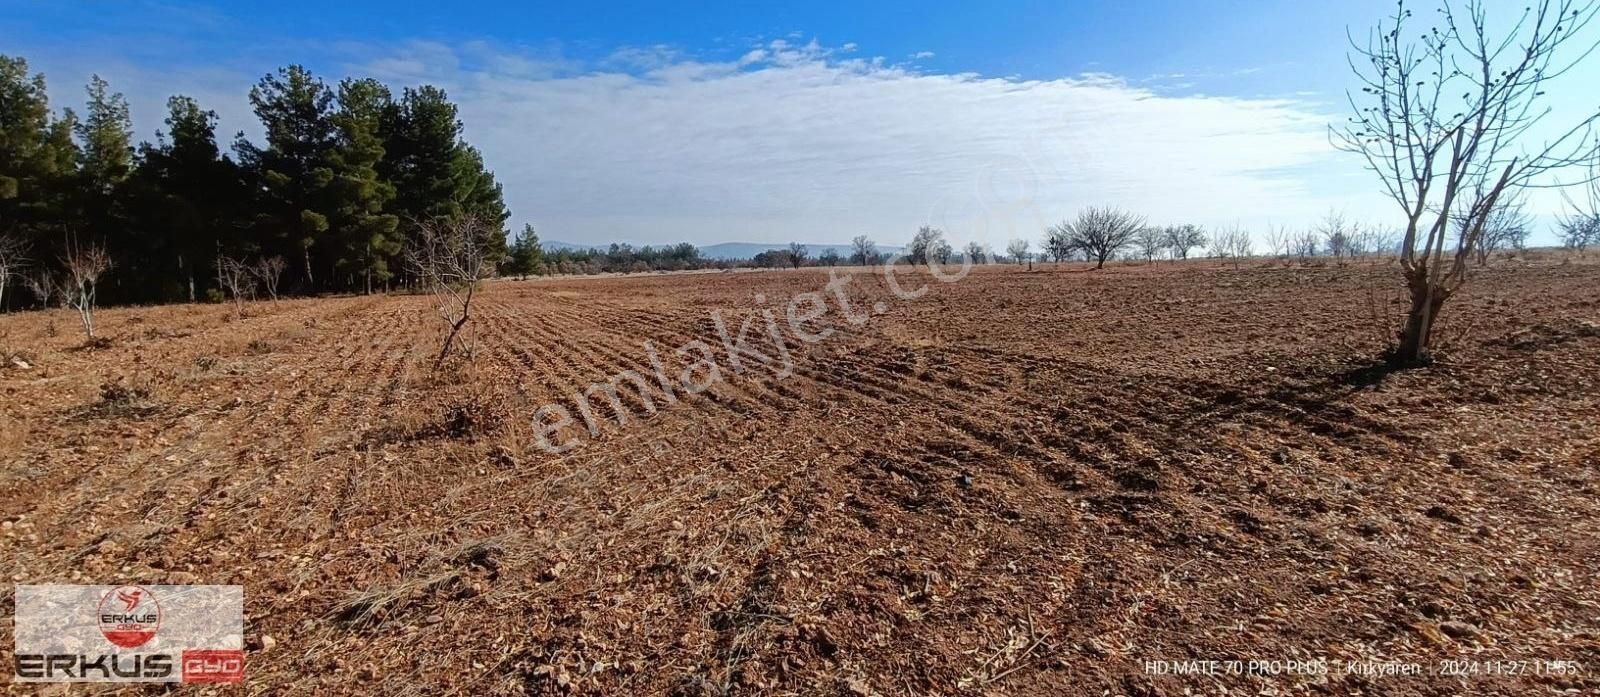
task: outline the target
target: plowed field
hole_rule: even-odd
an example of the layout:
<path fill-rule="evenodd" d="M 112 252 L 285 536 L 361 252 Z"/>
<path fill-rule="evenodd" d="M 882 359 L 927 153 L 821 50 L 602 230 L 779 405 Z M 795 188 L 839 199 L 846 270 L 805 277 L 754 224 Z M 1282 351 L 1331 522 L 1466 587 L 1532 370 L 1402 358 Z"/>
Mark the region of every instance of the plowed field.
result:
<path fill-rule="evenodd" d="M 0 570 L 15 583 L 221 583 L 245 585 L 248 658 L 245 691 L 290 694 L 1213 694 L 1595 694 L 1600 684 L 1600 264 L 1553 258 L 1487 267 L 1446 310 L 1442 359 L 1430 368 L 1388 374 L 1371 363 L 1392 324 L 1393 266 L 1295 268 L 1188 263 L 1103 269 L 986 267 L 950 284 L 901 271 L 904 299 L 871 269 L 834 283 L 820 270 L 492 282 L 474 307 L 466 357 L 435 366 L 441 323 L 424 294 L 251 303 L 241 319 L 226 305 L 106 309 L 98 317 L 104 345 L 87 347 L 68 312 L 0 315 L 0 349 L 20 351 L 29 367 L 0 366 Z M 1386 677 L 1359 666 L 1420 664 L 1424 675 Z M 1311 663 L 1308 670 L 1233 667 L 1250 660 Z"/>

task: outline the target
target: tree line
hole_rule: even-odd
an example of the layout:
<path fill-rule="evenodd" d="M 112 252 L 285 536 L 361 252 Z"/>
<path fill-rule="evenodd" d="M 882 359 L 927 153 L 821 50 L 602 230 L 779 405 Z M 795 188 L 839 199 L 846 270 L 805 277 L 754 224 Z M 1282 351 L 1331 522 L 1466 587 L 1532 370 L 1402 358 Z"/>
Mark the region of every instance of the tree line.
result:
<path fill-rule="evenodd" d="M 102 302 L 119 303 L 194 300 L 229 294 L 228 281 L 242 274 L 286 293 L 368 292 L 415 280 L 403 256 L 422 221 L 473 216 L 499 233 L 490 239 L 497 259 L 507 254 L 503 225 L 509 216 L 500 187 L 477 150 L 464 140 L 458 110 L 442 89 L 427 85 L 394 92 L 371 78 L 346 78 L 330 85 L 300 65 L 289 65 L 261 78 L 247 96 L 265 137 L 258 144 L 239 133 L 225 150 L 217 135 L 217 115 L 189 96 L 170 97 L 163 127 L 153 142 L 134 143 L 128 100 L 97 75 L 88 83 L 82 111 L 51 108 L 44 75 L 31 72 L 25 58 L 0 55 L 0 289 L 19 278 L 36 303 L 85 291 L 73 281 L 73 267 L 91 252 L 107 262 L 89 283 Z"/>

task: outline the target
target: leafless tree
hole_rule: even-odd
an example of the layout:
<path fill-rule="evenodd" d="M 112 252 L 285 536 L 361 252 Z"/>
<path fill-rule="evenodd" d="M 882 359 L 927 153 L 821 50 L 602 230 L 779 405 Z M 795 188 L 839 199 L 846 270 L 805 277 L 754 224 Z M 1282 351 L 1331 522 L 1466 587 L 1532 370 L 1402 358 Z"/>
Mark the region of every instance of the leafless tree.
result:
<path fill-rule="evenodd" d="M 1318 253 L 1321 237 L 1315 230 L 1307 230 L 1294 237 L 1291 243 L 1292 254 L 1303 261 L 1308 258 L 1315 257 Z"/>
<path fill-rule="evenodd" d="M 1596 15 L 1593 0 L 1533 0 L 1500 32 L 1490 28 L 1486 0 L 1442 1 L 1437 25 L 1421 31 L 1407 26 L 1413 15 L 1401 0 L 1394 14 L 1370 33 L 1365 47 L 1353 42 L 1352 70 L 1361 83 L 1360 95 L 1350 94 L 1351 120 L 1330 133 L 1339 148 L 1361 155 L 1405 214 L 1406 223 L 1399 256 L 1411 300 L 1392 358 L 1398 363 L 1413 363 L 1427 357 L 1434 324 L 1444 303 L 1464 284 L 1467 264 L 1481 240 L 1487 218 L 1508 191 L 1543 185 L 1551 172 L 1592 158 L 1597 150 L 1587 137 L 1600 111 L 1587 111 L 1570 126 L 1539 126 L 1551 112 L 1544 97 L 1552 84 L 1593 52 L 1594 46 L 1581 40 L 1569 47 Z M 1445 251 L 1453 215 L 1467 219 L 1455 251 Z M 1547 133 L 1551 139 L 1532 142 Z"/>
<path fill-rule="evenodd" d="M 1205 247 L 1207 243 L 1206 236 L 1203 229 L 1198 226 L 1190 224 L 1171 226 L 1164 228 L 1166 239 L 1166 245 L 1175 259 L 1187 259 L 1191 249 Z"/>
<path fill-rule="evenodd" d="M 787 254 L 792 267 L 797 269 L 803 265 L 808 255 L 808 250 L 806 246 L 796 242 L 791 242 L 788 247 Z"/>
<path fill-rule="evenodd" d="M 1400 234 L 1391 228 L 1369 227 L 1366 231 L 1370 238 L 1368 247 L 1374 255 L 1393 258 L 1398 250 L 1400 242 Z"/>
<path fill-rule="evenodd" d="M 483 281 L 491 270 L 489 243 L 496 231 L 474 216 L 467 215 L 451 219 L 440 219 L 418 223 L 415 238 L 405 254 L 414 273 L 434 296 L 438 312 L 446 324 L 446 334 L 435 362 L 436 367 L 443 363 L 462 330 L 470 320 L 471 304 Z"/>
<path fill-rule="evenodd" d="M 1133 243 L 1148 263 L 1153 263 L 1155 257 L 1159 255 L 1165 247 L 1165 233 L 1163 228 L 1151 226 L 1141 228 L 1135 235 Z"/>
<path fill-rule="evenodd" d="M 1064 234 L 1074 247 L 1085 250 L 1096 263 L 1096 269 L 1103 268 L 1105 262 L 1117 252 L 1130 244 L 1134 236 L 1145 224 L 1145 218 L 1111 207 L 1089 207 L 1078 214 L 1074 220 L 1063 222 L 1052 228 L 1052 235 L 1058 232 Z"/>
<path fill-rule="evenodd" d="M 938 228 L 925 225 L 920 227 L 907 248 L 906 253 L 907 261 L 914 265 L 926 265 L 938 250 L 938 246 L 943 242 L 944 232 Z"/>
<path fill-rule="evenodd" d="M 1348 222 L 1343 213 L 1330 210 L 1318 225 L 1317 230 L 1323 241 L 1323 248 L 1326 254 L 1334 259 L 1336 263 L 1342 266 L 1354 255 L 1352 249 L 1356 226 Z"/>
<path fill-rule="evenodd" d="M 62 297 L 61 289 L 57 280 L 50 270 L 41 266 L 33 270 L 33 272 L 23 277 L 24 283 L 36 297 L 44 308 L 50 308 L 52 300 Z"/>
<path fill-rule="evenodd" d="M 1581 257 L 1590 245 L 1600 242 L 1600 218 L 1588 217 L 1570 217 L 1561 222 L 1559 233 L 1564 247 L 1577 251 Z"/>
<path fill-rule="evenodd" d="M 216 279 L 219 285 L 233 302 L 236 317 L 243 317 L 243 304 L 247 296 L 253 295 L 256 280 L 251 267 L 240 261 L 220 254 L 216 261 Z"/>
<path fill-rule="evenodd" d="M 4 291 L 14 277 L 18 276 L 20 271 L 28 265 L 29 246 L 23 239 L 4 233 L 0 233 L 0 310 L 4 310 Z"/>
<path fill-rule="evenodd" d="M 1269 225 L 1266 235 L 1266 241 L 1272 255 L 1278 258 L 1285 258 L 1289 255 L 1292 244 L 1292 234 L 1285 225 Z"/>
<path fill-rule="evenodd" d="M 1082 249 L 1069 226 L 1065 222 L 1047 228 L 1042 244 L 1042 252 L 1057 264 L 1070 258 Z"/>
<path fill-rule="evenodd" d="M 1212 237 L 1209 250 L 1210 256 L 1225 259 L 1233 259 L 1236 265 L 1241 263 L 1243 259 L 1252 255 L 1253 243 L 1248 232 L 1237 224 L 1217 231 Z"/>
<path fill-rule="evenodd" d="M 260 285 L 267 293 L 270 299 L 275 303 L 278 299 L 278 287 L 282 274 L 286 268 L 286 261 L 280 256 L 272 256 L 259 259 L 253 268 L 253 273 Z"/>
<path fill-rule="evenodd" d="M 1493 252 L 1520 244 L 1519 240 L 1526 239 L 1531 221 L 1524 211 L 1520 190 L 1506 193 L 1482 221 L 1482 229 L 1472 257 L 1478 267 L 1485 266 Z M 1464 214 L 1454 218 L 1458 246 L 1473 232 L 1467 226 L 1471 219 Z"/>
<path fill-rule="evenodd" d="M 81 246 L 69 239 L 66 253 L 61 260 L 65 279 L 58 285 L 65 296 L 65 302 L 77 311 L 87 340 L 94 341 L 94 315 L 97 284 L 100 277 L 113 266 L 109 255 L 103 246 L 96 244 Z"/>
<path fill-rule="evenodd" d="M 851 243 L 852 253 L 852 262 L 859 265 L 865 266 L 877 263 L 879 255 L 875 243 L 864 234 L 854 237 Z"/>
<path fill-rule="evenodd" d="M 1582 256 L 1587 247 L 1594 244 L 1600 244 L 1600 156 L 1590 162 L 1586 186 L 1582 197 L 1577 200 L 1567 195 L 1567 201 L 1570 211 L 1559 223 L 1558 231 L 1564 246 L 1577 251 Z"/>
<path fill-rule="evenodd" d="M 1027 239 L 1012 239 L 1007 246 L 1007 254 L 1015 263 L 1020 265 L 1026 260 L 1031 262 L 1029 251 L 1031 244 Z"/>
<path fill-rule="evenodd" d="M 1234 226 L 1231 235 L 1231 254 L 1237 262 L 1254 255 L 1253 240 L 1249 232 L 1241 227 Z"/>
<path fill-rule="evenodd" d="M 967 244 L 964 251 L 966 257 L 972 264 L 984 264 L 988 263 L 988 255 L 983 245 L 976 241 L 972 241 Z"/>

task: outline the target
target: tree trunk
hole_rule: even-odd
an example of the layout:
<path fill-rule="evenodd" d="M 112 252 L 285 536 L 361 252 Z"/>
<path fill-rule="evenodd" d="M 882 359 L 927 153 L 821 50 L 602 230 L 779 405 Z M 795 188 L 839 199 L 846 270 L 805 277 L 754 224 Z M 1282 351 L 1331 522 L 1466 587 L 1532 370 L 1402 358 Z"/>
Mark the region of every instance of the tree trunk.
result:
<path fill-rule="evenodd" d="M 1424 272 L 1420 272 L 1409 281 L 1411 304 L 1399 336 L 1399 343 L 1392 358 L 1393 362 L 1403 365 L 1423 362 L 1428 356 L 1433 326 L 1447 297 L 1442 289 L 1432 288 Z"/>

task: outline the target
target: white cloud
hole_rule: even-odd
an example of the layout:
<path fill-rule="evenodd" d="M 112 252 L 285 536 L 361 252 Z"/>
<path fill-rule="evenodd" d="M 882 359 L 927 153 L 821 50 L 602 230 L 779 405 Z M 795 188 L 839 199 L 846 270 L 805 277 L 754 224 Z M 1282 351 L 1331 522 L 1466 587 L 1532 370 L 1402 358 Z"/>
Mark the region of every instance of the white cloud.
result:
<path fill-rule="evenodd" d="M 398 86 L 429 82 L 445 87 L 460 105 L 468 136 L 503 183 L 515 226 L 532 221 L 547 240 L 649 242 L 787 241 L 842 242 L 859 233 L 896 244 L 925 222 L 945 226 L 957 240 L 979 239 L 1001 249 L 1010 237 L 1038 238 L 1045 226 L 1094 203 L 1125 206 L 1160 222 L 1309 224 L 1332 206 L 1379 216 L 1370 175 L 1327 146 L 1325 124 L 1336 119 L 1295 98 L 1206 97 L 1136 86 L 1109 72 L 1046 81 L 938 74 L 809 42 L 779 38 L 726 62 L 699 61 L 662 46 L 620 51 L 587 66 L 554 56 L 479 43 L 453 45 L 416 41 L 386 51 L 365 47 L 341 51 L 342 68 L 318 73 L 372 75 Z M 166 66 L 161 70 L 98 60 L 95 65 L 131 98 L 142 138 L 158 128 L 166 94 L 188 92 L 223 115 L 223 138 L 240 129 L 258 134 L 244 97 L 259 73 Z M 51 82 L 59 104 L 82 101 L 61 87 L 82 81 L 75 70 Z"/>
<path fill-rule="evenodd" d="M 1120 204 L 1160 221 L 1308 223 L 1331 207 L 1352 203 L 1342 192 L 1370 188 L 1354 163 L 1331 152 L 1324 131 L 1330 117 L 1294 100 L 1169 95 L 1131 85 L 1115 75 L 1100 73 L 1059 80 L 1022 80 L 925 73 L 875 59 L 842 59 L 814 41 L 801 45 L 778 39 L 729 63 L 673 62 L 638 74 L 602 70 L 558 79 L 526 79 L 485 69 L 432 75 L 460 102 L 470 139 L 482 148 L 504 184 L 517 221 L 533 221 L 547 238 L 580 241 L 844 241 L 858 233 L 893 242 L 929 222 L 945 226 L 958 239 L 981 239 L 1001 247 L 1010 236 L 1037 237 L 1044 226 L 1090 204 Z"/>
<path fill-rule="evenodd" d="M 934 57 L 935 53 L 931 51 L 920 51 L 909 56 L 913 59 L 925 59 Z"/>

